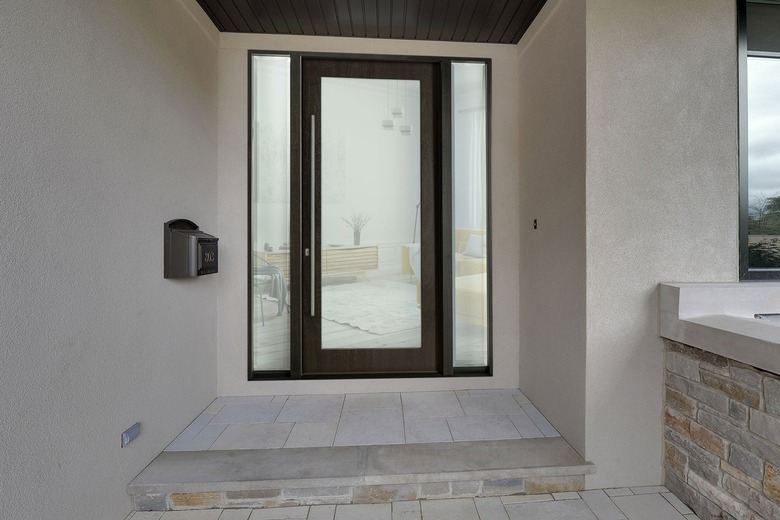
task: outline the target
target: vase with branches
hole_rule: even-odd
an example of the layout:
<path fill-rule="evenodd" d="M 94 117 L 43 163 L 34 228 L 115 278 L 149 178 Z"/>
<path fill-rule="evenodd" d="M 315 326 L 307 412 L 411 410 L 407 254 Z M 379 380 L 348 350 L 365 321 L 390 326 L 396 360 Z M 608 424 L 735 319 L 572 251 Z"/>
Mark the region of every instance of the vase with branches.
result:
<path fill-rule="evenodd" d="M 356 212 L 358 211 L 352 213 L 349 217 L 342 217 L 342 219 L 353 231 L 353 237 L 354 245 L 360 245 L 360 237 L 362 228 L 371 220 L 371 217 L 362 212 Z"/>

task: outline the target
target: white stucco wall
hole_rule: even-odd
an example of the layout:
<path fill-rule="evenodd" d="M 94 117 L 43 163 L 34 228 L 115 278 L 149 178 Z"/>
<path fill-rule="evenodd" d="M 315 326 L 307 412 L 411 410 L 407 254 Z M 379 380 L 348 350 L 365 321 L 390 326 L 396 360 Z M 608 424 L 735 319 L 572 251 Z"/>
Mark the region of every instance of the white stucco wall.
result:
<path fill-rule="evenodd" d="M 520 44 L 519 72 L 520 124 L 520 229 L 520 387 L 581 455 L 585 452 L 585 195 L 585 3 L 565 1 L 549 1 Z M 539 228 L 532 229 L 535 218 Z"/>
<path fill-rule="evenodd" d="M 519 127 L 517 112 L 517 48 L 512 46 L 313 37 L 222 34 L 219 61 L 219 234 L 222 240 L 220 281 L 218 386 L 220 395 L 334 393 L 503 387 L 514 387 L 518 384 L 519 288 L 517 225 L 519 217 L 517 195 L 519 191 L 518 153 Z M 247 209 L 247 53 L 247 49 L 350 53 L 482 57 L 493 59 L 492 175 L 494 306 L 494 376 L 490 378 L 381 379 L 255 382 L 247 382 L 247 226 L 248 222 Z"/>
<path fill-rule="evenodd" d="M 122 519 L 131 511 L 125 485 L 184 428 L 216 394 L 216 299 L 219 274 L 198 280 L 164 281 L 162 223 L 173 218 L 191 218 L 206 231 L 216 232 L 216 71 L 216 31 L 184 9 L 195 1 L 14 0 L 4 3 L 0 47 L 0 255 L 2 262 L 0 329 L 0 517 L 24 519 Z M 142 435 L 126 448 L 120 450 L 120 433 L 137 421 L 142 423 Z"/>
<path fill-rule="evenodd" d="M 597 473 L 586 480 L 589 487 L 652 484 L 661 482 L 663 346 L 657 335 L 657 283 L 665 281 L 736 281 L 738 257 L 737 94 L 736 17 L 734 0 L 655 0 L 651 2 L 616 0 L 587 0 L 587 171 L 586 182 L 587 268 L 586 457 L 598 465 Z"/>

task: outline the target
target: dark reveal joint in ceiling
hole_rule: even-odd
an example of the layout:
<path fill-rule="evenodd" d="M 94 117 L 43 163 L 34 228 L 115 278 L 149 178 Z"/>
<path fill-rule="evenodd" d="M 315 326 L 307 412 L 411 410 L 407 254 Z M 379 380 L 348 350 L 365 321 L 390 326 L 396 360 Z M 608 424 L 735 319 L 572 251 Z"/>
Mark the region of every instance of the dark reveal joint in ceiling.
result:
<path fill-rule="evenodd" d="M 375 38 L 517 44 L 547 0 L 197 0 L 218 29 L 223 32 L 305 35 Z"/>

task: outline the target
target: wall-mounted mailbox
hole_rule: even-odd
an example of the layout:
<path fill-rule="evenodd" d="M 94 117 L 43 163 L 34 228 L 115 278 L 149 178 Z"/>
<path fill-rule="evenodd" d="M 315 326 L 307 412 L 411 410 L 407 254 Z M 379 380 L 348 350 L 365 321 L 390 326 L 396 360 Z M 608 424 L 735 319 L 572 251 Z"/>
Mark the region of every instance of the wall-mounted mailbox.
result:
<path fill-rule="evenodd" d="M 194 277 L 218 272 L 218 238 L 200 231 L 197 225 L 186 219 L 176 219 L 164 223 L 164 278 L 173 278 Z"/>

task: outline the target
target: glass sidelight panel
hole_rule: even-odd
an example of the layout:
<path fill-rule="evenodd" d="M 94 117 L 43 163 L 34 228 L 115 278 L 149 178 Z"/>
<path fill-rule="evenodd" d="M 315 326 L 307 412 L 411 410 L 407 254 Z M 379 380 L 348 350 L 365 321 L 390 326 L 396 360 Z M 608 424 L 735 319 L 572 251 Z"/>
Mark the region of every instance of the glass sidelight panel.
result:
<path fill-rule="evenodd" d="M 290 369 L 290 316 L 289 312 L 290 250 L 290 56 L 253 55 L 252 60 L 251 131 L 252 138 L 251 171 L 251 232 L 250 291 L 252 364 L 255 371 L 286 371 Z"/>
<path fill-rule="evenodd" d="M 420 167 L 420 82 L 415 80 L 322 77 L 321 82 L 321 130 L 320 223 L 321 237 L 319 255 L 321 289 L 321 349 L 358 349 L 421 348 L 421 332 Z"/>
<path fill-rule="evenodd" d="M 452 202 L 453 266 L 453 309 L 454 346 L 453 367 L 483 367 L 488 365 L 489 295 L 488 291 L 489 261 L 488 235 L 487 116 L 487 72 L 485 63 L 455 62 L 452 66 L 452 132 L 453 198 Z"/>

